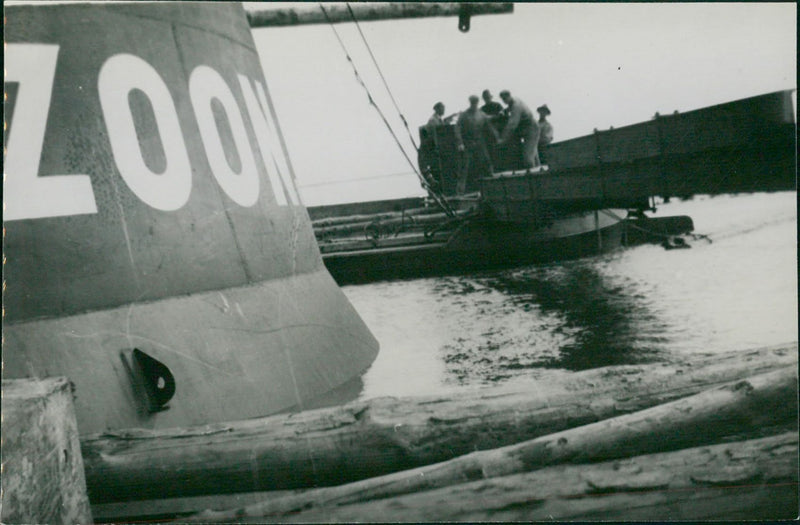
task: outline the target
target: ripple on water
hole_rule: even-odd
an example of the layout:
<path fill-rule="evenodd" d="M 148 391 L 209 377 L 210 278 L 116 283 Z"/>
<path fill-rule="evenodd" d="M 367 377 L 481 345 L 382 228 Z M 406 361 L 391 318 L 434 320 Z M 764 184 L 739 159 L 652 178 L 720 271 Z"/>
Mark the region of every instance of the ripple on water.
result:
<path fill-rule="evenodd" d="M 343 288 L 382 345 L 379 356 L 364 377 L 364 396 L 435 394 L 501 382 L 534 380 L 543 374 L 625 364 L 668 361 L 694 353 L 710 353 L 776 344 L 797 339 L 796 193 L 781 193 L 696 198 L 662 205 L 655 216 L 686 214 L 693 218 L 697 232 L 709 235 L 712 242 L 697 240 L 692 249 L 667 251 L 656 245 L 641 246 L 594 258 L 467 275 L 378 283 Z"/>

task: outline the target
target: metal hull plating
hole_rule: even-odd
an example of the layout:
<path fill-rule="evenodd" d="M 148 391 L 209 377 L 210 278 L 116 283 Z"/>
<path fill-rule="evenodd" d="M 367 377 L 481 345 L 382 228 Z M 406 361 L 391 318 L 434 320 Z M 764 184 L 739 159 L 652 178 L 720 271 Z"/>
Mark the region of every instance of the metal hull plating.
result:
<path fill-rule="evenodd" d="M 326 265 L 339 284 L 366 282 L 381 279 L 402 278 L 454 273 L 576 258 L 594 255 L 621 247 L 624 223 L 619 217 L 625 210 L 615 210 L 612 214 L 602 210 L 597 212 L 575 213 L 556 219 L 546 226 L 529 223 L 514 223 L 483 219 L 468 220 L 451 233 L 443 233 L 428 239 L 420 238 L 403 244 L 401 237 L 390 246 L 334 251 L 322 254 Z"/>
<path fill-rule="evenodd" d="M 246 418 L 309 405 L 362 373 L 374 359 L 379 346 L 323 266 L 306 211 L 299 200 L 245 15 L 239 5 L 214 3 L 116 5 L 22 5 L 6 7 L 7 158 L 4 186 L 5 218 L 4 377 L 66 376 L 75 384 L 77 418 L 81 433 L 132 427 L 169 427 Z M 174 377 L 175 395 L 164 407 L 147 404 L 130 357 L 134 347 L 166 366 Z"/>

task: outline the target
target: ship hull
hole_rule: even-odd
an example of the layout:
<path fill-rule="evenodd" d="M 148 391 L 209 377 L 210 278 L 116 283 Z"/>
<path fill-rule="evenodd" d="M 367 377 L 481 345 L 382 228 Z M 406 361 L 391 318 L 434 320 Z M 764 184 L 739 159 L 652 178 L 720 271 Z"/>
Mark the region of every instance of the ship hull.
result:
<path fill-rule="evenodd" d="M 555 219 L 545 226 L 528 223 L 514 223 L 483 219 L 469 219 L 451 233 L 427 238 L 419 235 L 405 243 L 395 241 L 394 246 L 332 251 L 325 252 L 323 244 L 323 259 L 327 268 L 340 285 L 378 280 L 451 274 L 590 256 L 616 249 L 621 246 L 624 229 L 623 210 L 609 212 L 602 210 L 597 212 L 587 212 L 571 214 Z"/>
<path fill-rule="evenodd" d="M 379 345 L 324 267 L 305 207 L 297 196 L 294 178 L 244 10 L 236 3 L 168 3 L 86 4 L 36 3 L 7 7 L 5 32 L 8 135 L 4 185 L 4 378 L 65 376 L 74 384 L 77 425 L 81 434 L 136 427 L 165 428 L 242 419 L 317 405 L 355 382 L 376 357 Z"/>

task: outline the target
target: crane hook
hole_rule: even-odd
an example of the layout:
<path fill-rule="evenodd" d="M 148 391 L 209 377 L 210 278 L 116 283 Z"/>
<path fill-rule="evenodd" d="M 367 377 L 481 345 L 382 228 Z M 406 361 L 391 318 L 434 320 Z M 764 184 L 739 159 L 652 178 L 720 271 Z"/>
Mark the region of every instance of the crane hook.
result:
<path fill-rule="evenodd" d="M 458 27 L 460 31 L 465 33 L 469 31 L 470 27 L 470 20 L 472 12 L 472 6 L 468 3 L 460 3 L 459 16 L 459 23 Z"/>

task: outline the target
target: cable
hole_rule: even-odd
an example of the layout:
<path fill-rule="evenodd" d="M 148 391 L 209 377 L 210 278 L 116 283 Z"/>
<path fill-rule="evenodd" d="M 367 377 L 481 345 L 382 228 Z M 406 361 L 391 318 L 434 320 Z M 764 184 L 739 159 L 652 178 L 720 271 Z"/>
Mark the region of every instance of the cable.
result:
<path fill-rule="evenodd" d="M 357 28 L 363 42 L 376 68 L 386 90 L 398 114 L 404 125 L 410 140 L 416 151 L 420 151 L 414 139 L 405 117 L 399 107 L 388 84 L 365 36 L 361 29 L 349 2 L 346 5 L 351 17 Z"/>
<path fill-rule="evenodd" d="M 454 211 L 444 197 L 436 192 L 422 174 L 417 169 L 413 162 L 403 147 L 387 118 L 380 108 L 375 102 L 368 87 L 366 85 L 358 72 L 358 70 L 340 36 L 322 3 L 320 2 L 320 7 L 324 15 L 335 35 L 339 44 L 352 68 L 356 78 L 366 92 L 368 97 L 369 102 L 377 111 L 392 136 L 401 152 L 412 169 L 419 179 L 422 186 L 433 198 L 436 202 L 445 212 L 449 217 L 455 217 Z"/>

